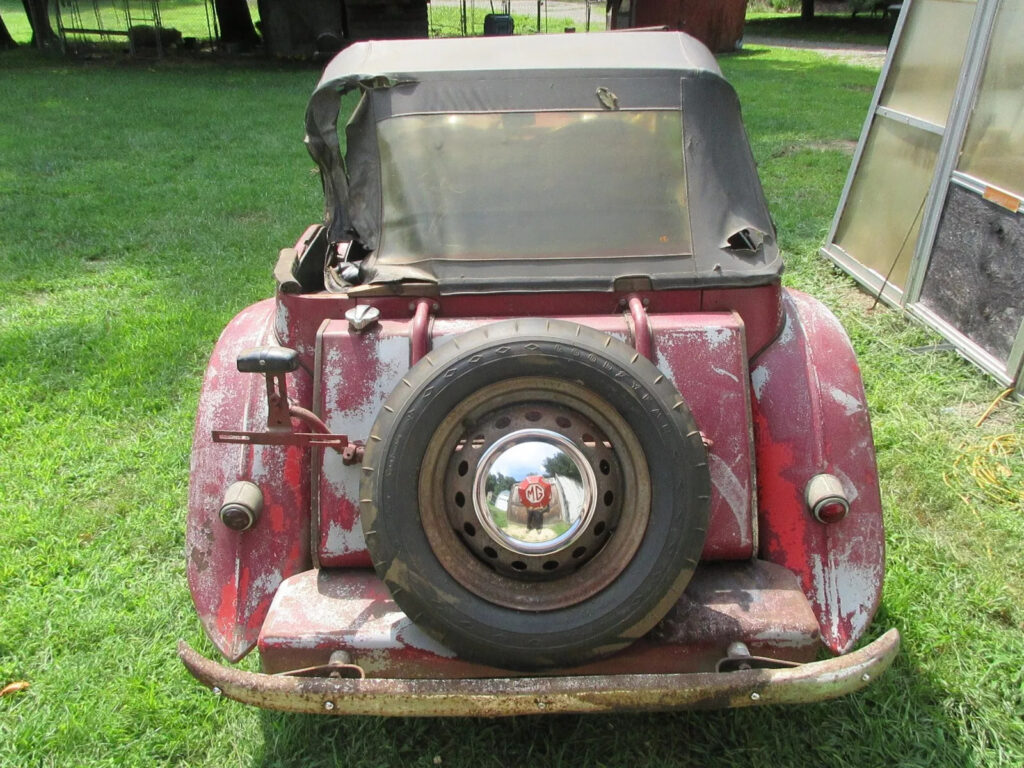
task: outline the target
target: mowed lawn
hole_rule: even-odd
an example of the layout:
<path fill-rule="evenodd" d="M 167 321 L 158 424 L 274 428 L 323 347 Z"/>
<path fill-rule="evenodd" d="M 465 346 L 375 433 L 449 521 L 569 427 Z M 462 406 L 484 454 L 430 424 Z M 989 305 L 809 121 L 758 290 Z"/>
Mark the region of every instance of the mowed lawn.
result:
<path fill-rule="evenodd" d="M 264 712 L 215 698 L 187 675 L 174 654 L 179 636 L 211 654 L 194 615 L 184 577 L 184 525 L 192 420 L 206 357 L 224 324 L 245 305 L 271 294 L 275 255 L 321 215 L 320 185 L 302 143 L 304 105 L 318 75 L 310 68 L 165 61 L 134 64 L 56 60 L 23 50 L 0 55 L 0 629 L 0 686 L 24 680 L 28 689 L 0 697 L 0 767 L 25 766 L 630 766 L 1019 766 L 1024 764 L 1024 583 L 1021 566 L 1024 411 L 1008 401 L 975 426 L 1001 388 L 951 353 L 925 350 L 939 338 L 872 302 L 819 256 L 878 72 L 810 54 L 753 47 L 721 62 L 737 88 L 788 264 L 786 283 L 818 295 L 840 315 L 857 347 L 873 412 L 888 530 L 888 581 L 874 633 L 898 626 L 905 644 L 892 670 L 862 693 L 824 705 L 740 711 L 477 720 L 331 719 Z"/>

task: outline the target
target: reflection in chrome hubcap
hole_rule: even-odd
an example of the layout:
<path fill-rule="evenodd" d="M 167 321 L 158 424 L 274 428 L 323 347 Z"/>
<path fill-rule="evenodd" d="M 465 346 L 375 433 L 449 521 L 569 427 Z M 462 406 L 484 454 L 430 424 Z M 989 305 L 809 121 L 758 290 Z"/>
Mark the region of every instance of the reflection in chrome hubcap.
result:
<path fill-rule="evenodd" d="M 477 518 L 496 542 L 510 551 L 527 555 L 544 555 L 560 551 L 571 545 L 586 529 L 594 514 L 597 485 L 593 469 L 580 450 L 562 435 L 543 429 L 522 429 L 504 436 L 488 448 L 478 464 L 473 486 L 473 499 Z"/>
<path fill-rule="evenodd" d="M 581 593 L 563 583 L 564 591 L 547 586 L 573 577 L 607 550 L 613 555 L 607 562 L 629 562 L 615 553 L 631 550 L 634 530 L 642 531 L 646 521 L 644 500 L 632 502 L 645 487 L 637 482 L 631 457 L 641 454 L 624 422 L 606 417 L 609 406 L 594 407 L 587 398 L 593 397 L 581 386 L 537 377 L 492 385 L 450 415 L 451 429 L 443 432 L 445 444 L 436 450 L 446 458 L 443 478 L 428 474 L 424 477 L 443 484 L 438 498 L 448 526 L 457 538 L 460 547 L 447 549 L 443 540 L 432 541 L 462 584 L 500 605 L 551 606 L 575 600 L 592 587 L 597 591 L 617 570 L 592 570 Z M 616 536 L 623 508 L 629 502 L 630 534 Z M 515 591 L 524 583 L 532 584 L 526 592 Z M 623 461 L 631 474 L 623 475 Z"/>

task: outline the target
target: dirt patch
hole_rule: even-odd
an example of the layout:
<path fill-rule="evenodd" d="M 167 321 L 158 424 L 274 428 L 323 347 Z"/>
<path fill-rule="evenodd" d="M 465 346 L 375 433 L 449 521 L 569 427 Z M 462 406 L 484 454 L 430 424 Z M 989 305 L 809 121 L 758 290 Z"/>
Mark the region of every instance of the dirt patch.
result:
<path fill-rule="evenodd" d="M 772 153 L 771 158 L 777 158 L 792 155 L 804 151 L 837 151 L 852 156 L 856 150 L 857 142 L 852 140 L 834 140 L 825 142 L 807 142 L 792 144 L 786 146 Z"/>
<path fill-rule="evenodd" d="M 759 37 L 744 37 L 744 45 L 754 45 L 787 48 L 811 51 L 830 58 L 838 59 L 847 64 L 880 69 L 884 61 L 887 49 L 883 46 L 862 44 L 828 42 L 829 41 L 808 41 L 785 38 Z"/>

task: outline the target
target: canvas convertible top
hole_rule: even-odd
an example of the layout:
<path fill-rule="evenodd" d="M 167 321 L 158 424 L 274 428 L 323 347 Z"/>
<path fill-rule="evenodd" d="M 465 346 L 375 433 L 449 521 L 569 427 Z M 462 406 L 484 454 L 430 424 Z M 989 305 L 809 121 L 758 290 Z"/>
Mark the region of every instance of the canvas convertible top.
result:
<path fill-rule="evenodd" d="M 366 250 L 365 283 L 429 282 L 445 293 L 535 290 L 612 290 L 617 278 L 649 277 L 655 289 L 700 286 L 755 285 L 777 280 L 782 268 L 775 237 L 741 119 L 737 97 L 704 45 L 681 33 L 628 32 L 602 34 L 366 42 L 349 47 L 328 64 L 306 111 L 306 143 L 323 176 L 327 225 L 332 241 L 355 240 Z M 338 121 L 342 95 L 357 89 L 362 95 L 345 130 L 346 153 L 342 155 Z"/>

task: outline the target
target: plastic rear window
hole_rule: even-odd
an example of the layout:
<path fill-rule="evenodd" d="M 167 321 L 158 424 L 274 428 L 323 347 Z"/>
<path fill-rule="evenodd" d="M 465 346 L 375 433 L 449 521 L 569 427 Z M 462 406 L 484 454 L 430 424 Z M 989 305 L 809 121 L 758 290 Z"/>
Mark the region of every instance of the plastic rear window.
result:
<path fill-rule="evenodd" d="M 376 259 L 397 266 L 432 259 L 478 259 L 660 256 L 692 253 L 682 149 L 682 130 L 679 110 L 524 112 L 403 115 L 377 123 L 382 187 L 381 240 Z"/>

